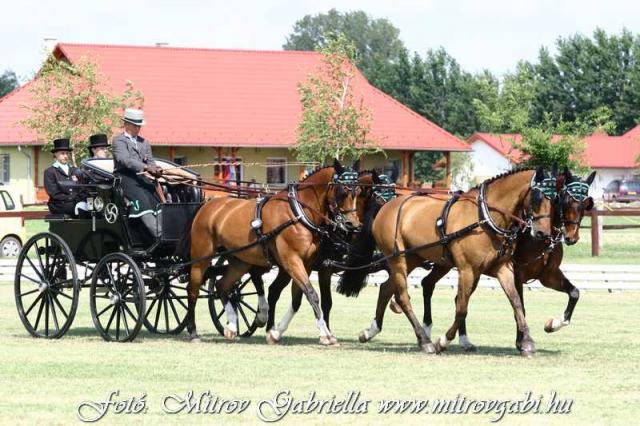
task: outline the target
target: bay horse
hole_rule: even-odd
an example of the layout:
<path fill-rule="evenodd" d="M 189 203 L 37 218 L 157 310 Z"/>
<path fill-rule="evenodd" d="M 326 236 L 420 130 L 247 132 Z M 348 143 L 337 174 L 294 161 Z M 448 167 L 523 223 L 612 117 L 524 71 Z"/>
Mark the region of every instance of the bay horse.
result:
<path fill-rule="evenodd" d="M 266 337 L 269 344 L 277 344 L 302 304 L 302 293 L 296 285 L 291 287 L 291 305 L 280 322 L 275 327 L 275 308 L 281 293 L 292 280 L 285 269 L 280 268 L 277 276 L 268 289 L 268 317 L 265 328 L 267 333 Z M 324 241 L 312 269 L 318 272 L 318 282 L 320 293 L 320 302 L 324 320 L 330 331 L 330 313 L 332 306 L 331 277 L 335 269 L 323 263 L 327 259 L 334 259 L 343 255 L 344 251 L 337 247 L 329 241 Z M 361 188 L 361 192 L 357 199 L 356 206 L 356 213 L 360 223 L 364 222 L 365 214 L 371 210 L 369 203 L 381 202 L 376 195 L 375 186 L 381 184 L 378 172 L 374 170 L 364 170 L 358 173 L 358 184 Z M 338 344 L 337 339 L 332 335 L 331 344 Z"/>
<path fill-rule="evenodd" d="M 580 292 L 566 277 L 560 269 L 563 256 L 563 242 L 570 246 L 578 243 L 580 224 L 585 212 L 593 209 L 594 201 L 588 194 L 588 189 L 597 174 L 594 170 L 585 180 L 573 175 L 566 167 L 557 180 L 557 195 L 553 200 L 553 220 L 554 234 L 550 239 L 544 240 L 533 239 L 529 233 L 519 233 L 513 257 L 516 287 L 525 313 L 523 294 L 523 285 L 528 281 L 537 279 L 546 287 L 568 294 L 568 303 L 562 317 L 549 319 L 545 324 L 544 330 L 548 333 L 554 332 L 569 324 L 575 307 L 578 301 Z M 435 265 L 428 275 L 421 280 L 424 306 L 423 327 L 427 335 L 431 336 L 432 324 L 431 300 L 436 283 L 446 275 L 451 268 L 441 265 Z M 466 320 L 461 320 L 459 330 L 459 343 L 463 350 L 472 352 L 476 349 L 469 339 L 466 330 Z M 516 328 L 516 347 L 521 351 L 523 333 Z M 400 313 L 399 307 L 392 300 L 390 307 L 393 312 Z"/>
<path fill-rule="evenodd" d="M 309 279 L 309 272 L 319 248 L 324 224 L 330 221 L 327 216 L 332 213 L 340 217 L 342 224 L 351 228 L 359 226 L 355 205 L 359 190 L 354 184 L 343 182 L 338 178 L 348 171 L 336 160 L 333 166 L 318 169 L 301 182 L 289 184 L 287 191 L 281 191 L 267 200 L 262 207 L 261 234 L 267 237 L 264 244 L 258 244 L 256 228 L 251 225 L 256 218 L 258 201 L 226 197 L 215 198 L 202 206 L 193 219 L 190 236 L 190 258 L 192 259 L 188 292 L 187 330 L 192 341 L 199 341 L 195 321 L 195 307 L 203 277 L 218 249 L 223 248 L 222 254 L 227 253 L 229 263 L 221 280 L 215 282 L 215 288 L 224 306 L 228 319 L 224 334 L 226 339 L 233 340 L 237 337 L 236 321 L 237 315 L 228 297 L 235 282 L 254 266 L 270 267 L 270 258 L 289 274 L 298 288 L 305 294 L 313 309 L 320 335 L 321 343 L 328 344 L 332 336 L 325 323 L 318 302 L 318 297 Z"/>
<path fill-rule="evenodd" d="M 463 194 L 451 205 L 444 229 L 445 234 L 457 236 L 440 245 L 440 236 L 436 226 L 438 218 L 448 200 L 430 196 L 401 196 L 383 205 L 373 220 L 370 246 L 376 245 L 384 255 L 390 271 L 388 280 L 380 286 L 376 314 L 371 326 L 360 333 L 360 342 L 368 341 L 381 331 L 387 303 L 393 295 L 413 327 L 420 348 L 429 355 L 445 349 L 454 338 L 460 323 L 466 316 L 469 299 L 483 272 L 497 277 L 512 306 L 519 331 L 523 331 L 522 353 L 528 356 L 534 351 L 534 343 L 529 331 L 515 284 L 511 244 L 517 231 L 526 223 L 535 238 L 548 238 L 551 234 L 551 200 L 544 196 L 537 184 L 544 180 L 544 172 L 541 167 L 537 169 L 513 170 L 485 181 L 479 186 Z M 456 266 L 459 272 L 455 319 L 446 334 L 434 345 L 414 314 L 407 290 L 407 275 L 426 260 L 437 265 Z M 346 270 L 342 278 L 344 286 L 355 295 L 363 284 L 352 278 L 352 271 Z M 364 266 L 371 260 L 371 256 L 363 256 L 357 263 Z M 519 217 L 524 210 L 525 221 Z"/>

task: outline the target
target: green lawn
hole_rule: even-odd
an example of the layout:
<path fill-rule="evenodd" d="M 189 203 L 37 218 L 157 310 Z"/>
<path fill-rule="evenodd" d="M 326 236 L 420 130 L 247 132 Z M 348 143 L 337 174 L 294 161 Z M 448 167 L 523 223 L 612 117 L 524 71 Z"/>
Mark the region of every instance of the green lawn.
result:
<path fill-rule="evenodd" d="M 76 424 L 75 409 L 79 402 L 103 400 L 112 390 L 120 390 L 121 398 L 147 394 L 147 413 L 127 416 L 108 414 L 102 424 L 204 424 L 218 421 L 257 424 L 256 402 L 273 398 L 278 391 L 288 388 L 296 398 L 306 398 L 311 391 L 317 391 L 317 398 L 345 398 L 348 391 L 361 391 L 361 399 L 372 399 L 367 415 L 287 415 L 284 423 L 426 424 L 490 424 L 491 414 L 463 415 L 448 414 L 376 415 L 380 399 L 453 399 L 460 394 L 469 399 L 520 399 L 528 390 L 547 399 L 551 391 L 574 401 L 570 415 L 505 415 L 504 424 L 631 424 L 640 417 L 640 338 L 636 330 L 640 292 L 612 293 L 583 291 L 572 325 L 552 335 L 542 332 L 545 320 L 564 311 L 566 296 L 549 291 L 525 292 L 528 318 L 538 350 L 534 359 L 522 359 L 514 348 L 514 324 L 512 311 L 502 291 L 479 289 L 472 298 L 468 320 L 470 338 L 478 347 L 478 353 L 463 354 L 455 343 L 444 355 L 428 357 L 418 351 L 414 336 L 405 317 L 387 313 L 384 331 L 370 344 L 359 344 L 356 334 L 372 320 L 377 289 L 368 287 L 358 299 L 348 299 L 335 294 L 332 327 L 342 346 L 328 349 L 317 345 L 317 331 L 306 301 L 280 347 L 266 346 L 262 329 L 252 338 L 228 345 L 214 332 L 203 302 L 199 306 L 199 326 L 204 338 L 200 345 L 187 343 L 184 336 L 159 337 L 143 333 L 131 344 L 110 344 L 102 341 L 94 330 L 89 314 L 88 291 L 83 289 L 77 318 L 68 335 L 56 342 L 29 338 L 15 311 L 12 285 L 0 283 L 0 344 L 3 350 L 0 365 L 0 424 Z M 245 398 L 253 401 L 243 415 L 165 414 L 159 408 L 163 395 L 182 394 L 189 390 L 208 391 L 223 398 Z M 434 296 L 435 335 L 443 333 L 453 317 L 453 290 L 438 288 Z M 420 291 L 412 289 L 412 299 L 417 312 L 422 313 Z M 278 313 L 286 310 L 288 295 L 286 291 Z"/>

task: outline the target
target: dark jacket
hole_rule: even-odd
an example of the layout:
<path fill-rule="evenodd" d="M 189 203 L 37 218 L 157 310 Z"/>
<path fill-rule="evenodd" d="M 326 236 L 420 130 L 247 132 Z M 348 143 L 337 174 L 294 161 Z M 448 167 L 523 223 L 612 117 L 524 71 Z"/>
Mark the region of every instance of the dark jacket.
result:
<path fill-rule="evenodd" d="M 51 213 L 58 214 L 66 214 L 73 215 L 76 202 L 80 200 L 81 194 L 77 188 L 62 188 L 60 182 L 72 182 L 71 176 L 76 172 L 76 168 L 72 166 L 69 167 L 69 176 L 60 168 L 52 166 L 44 170 L 44 184 L 46 191 L 49 196 L 48 206 Z"/>
<path fill-rule="evenodd" d="M 113 138 L 112 145 L 112 149 L 114 161 L 114 175 L 126 173 L 133 176 L 135 173 L 142 172 L 147 164 L 151 164 L 155 165 L 150 144 L 143 138 L 137 135 L 137 142 L 135 145 L 124 133 Z"/>

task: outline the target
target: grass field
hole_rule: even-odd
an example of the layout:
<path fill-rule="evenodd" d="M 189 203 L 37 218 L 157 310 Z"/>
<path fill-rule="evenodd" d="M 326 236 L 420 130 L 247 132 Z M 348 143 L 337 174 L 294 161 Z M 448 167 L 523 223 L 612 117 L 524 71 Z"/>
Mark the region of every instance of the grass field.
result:
<path fill-rule="evenodd" d="M 384 330 L 371 344 L 359 344 L 356 334 L 372 320 L 377 289 L 368 287 L 358 299 L 348 299 L 335 294 L 332 327 L 342 346 L 328 349 L 317 345 L 317 333 L 308 304 L 304 303 L 300 313 L 294 320 L 281 346 L 266 346 L 262 329 L 252 338 L 229 344 L 215 334 L 204 304 L 200 302 L 198 314 L 203 341 L 200 345 L 187 343 L 184 336 L 158 337 L 144 332 L 131 344 L 110 344 L 102 341 L 94 330 L 89 313 L 87 289 L 82 292 L 77 318 L 69 333 L 58 342 L 29 338 L 15 311 L 12 284 L 0 283 L 0 344 L 3 350 L 0 365 L 0 424 L 79 424 L 75 412 L 80 401 L 102 401 L 114 390 L 119 390 L 122 399 L 147 393 L 147 413 L 135 415 L 107 414 L 100 424 L 200 424 L 220 422 L 257 424 L 256 405 L 260 399 L 271 399 L 281 390 L 290 390 L 295 398 L 305 398 L 314 390 L 318 399 L 345 398 L 349 391 L 361 391 L 361 399 L 370 399 L 368 414 L 304 415 L 289 414 L 282 421 L 286 424 L 342 424 L 346 422 L 358 424 L 489 424 L 496 414 L 384 414 L 377 414 L 380 399 L 452 399 L 460 395 L 470 399 L 521 399 L 527 391 L 544 396 L 543 408 L 553 390 L 561 398 L 574 400 L 569 415 L 506 414 L 503 424 L 633 424 L 640 416 L 640 338 L 636 330 L 640 292 L 615 293 L 583 292 L 571 326 L 551 335 L 542 331 L 545 320 L 564 311 L 566 296 L 549 291 L 525 292 L 528 318 L 538 350 L 533 359 L 522 359 L 514 348 L 514 323 L 511 309 L 502 291 L 479 289 L 472 298 L 468 320 L 469 337 L 478 347 L 477 353 L 465 354 L 454 344 L 446 354 L 428 357 L 419 352 L 406 317 L 387 313 Z M 161 397 L 191 390 L 197 393 L 208 390 L 222 398 L 251 399 L 250 407 L 241 415 L 185 414 L 171 415 L 161 411 Z M 434 296 L 435 335 L 443 333 L 453 317 L 453 290 L 438 288 Z M 420 292 L 412 288 L 412 300 L 417 312 L 422 313 Z M 283 296 L 278 317 L 286 310 L 288 297 Z"/>

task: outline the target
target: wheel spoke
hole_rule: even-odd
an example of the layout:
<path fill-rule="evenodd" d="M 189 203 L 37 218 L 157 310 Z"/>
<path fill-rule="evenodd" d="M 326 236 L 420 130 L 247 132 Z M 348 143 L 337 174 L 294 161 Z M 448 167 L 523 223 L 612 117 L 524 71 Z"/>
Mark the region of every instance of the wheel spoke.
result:
<path fill-rule="evenodd" d="M 145 318 L 148 318 L 154 306 L 158 299 L 153 299 L 145 314 Z"/>
<path fill-rule="evenodd" d="M 178 315 L 176 308 L 172 299 L 168 299 L 168 302 L 171 307 L 175 318 L 178 325 L 182 322 L 181 321 Z"/>
<path fill-rule="evenodd" d="M 33 308 L 43 296 L 43 293 L 40 293 L 37 297 L 33 302 L 32 304 L 25 313 L 25 317 L 27 317 Z"/>
<path fill-rule="evenodd" d="M 110 327 L 115 316 L 116 310 L 115 306 L 111 305 L 110 307 L 114 308 L 113 309 L 110 317 L 109 320 L 105 329 L 105 333 L 108 334 Z"/>
<path fill-rule="evenodd" d="M 48 297 L 45 297 L 43 300 L 45 304 L 45 336 L 49 337 L 49 304 Z"/>
<path fill-rule="evenodd" d="M 238 290 L 241 291 L 248 283 L 251 279 L 251 277 L 249 276 L 238 286 Z"/>
<path fill-rule="evenodd" d="M 121 317 L 120 313 L 120 309 L 119 304 L 116 309 L 116 340 L 119 340 L 120 332 L 120 317 Z"/>
<path fill-rule="evenodd" d="M 38 312 L 34 329 L 35 330 L 37 331 L 40 320 L 44 306 L 45 302 L 44 298 L 41 298 L 40 306 Z"/>
<path fill-rule="evenodd" d="M 259 313 L 258 312 L 258 311 L 242 300 L 240 300 L 240 303 L 245 306 L 255 314 Z"/>
<path fill-rule="evenodd" d="M 43 276 L 40 270 L 33 264 L 32 260 L 28 257 L 28 252 L 27 254 L 25 257 L 25 258 L 29 263 L 31 265 L 32 269 L 40 278 L 41 282 L 47 281 L 46 280 Z"/>
<path fill-rule="evenodd" d="M 59 290 L 52 287 L 51 286 L 51 290 L 57 294 L 57 295 L 62 296 L 68 299 L 72 300 L 74 299 L 70 296 L 66 294 Z"/>
<path fill-rule="evenodd" d="M 66 311 L 58 300 L 56 295 L 51 295 L 52 299 L 61 311 L 65 317 L 65 322 L 68 317 L 69 316 Z"/>
<path fill-rule="evenodd" d="M 25 275 L 22 273 L 20 273 L 20 276 L 39 285 L 43 282 L 42 281 L 38 281 L 30 277 Z"/>
<path fill-rule="evenodd" d="M 124 310 L 123 306 L 120 306 L 120 308 L 122 312 L 122 317 L 125 327 L 127 337 L 128 336 L 130 335 L 130 331 L 128 326 L 128 322 Z"/>
<path fill-rule="evenodd" d="M 158 308 L 156 314 L 155 322 L 154 325 L 154 329 L 158 330 L 158 325 L 162 308 L 162 302 L 161 302 L 159 303 L 158 304 Z"/>
<path fill-rule="evenodd" d="M 248 330 L 251 328 L 247 318 L 240 304 L 237 305 L 237 310 L 239 311 Z"/>
<path fill-rule="evenodd" d="M 126 303 L 122 305 L 124 306 L 123 307 L 126 312 L 129 313 L 129 314 L 134 322 L 137 322 L 137 320 L 135 316 L 131 310 L 129 308 Z"/>
<path fill-rule="evenodd" d="M 241 293 L 240 292 L 240 296 L 247 296 L 256 295 L 258 294 L 256 290 L 255 292 Z"/>
<path fill-rule="evenodd" d="M 105 312 L 111 308 L 112 308 L 112 305 L 108 304 L 110 305 L 108 305 L 98 313 L 96 315 L 97 319 L 98 318 Z"/>
<path fill-rule="evenodd" d="M 184 308 L 184 309 L 188 309 L 188 306 L 181 300 L 182 298 L 177 296 L 172 290 L 170 290 L 170 294 L 174 297 L 171 299 L 174 299 L 180 303 Z M 188 298 L 188 295 L 187 297 L 184 298 Z"/>
<path fill-rule="evenodd" d="M 170 330 L 169 323 L 169 318 L 168 303 L 166 298 L 164 298 L 163 301 L 165 317 L 165 322 L 166 328 L 165 328 L 167 332 Z"/>
<path fill-rule="evenodd" d="M 45 277 L 47 277 L 48 269 L 46 269 L 42 261 L 42 258 L 40 254 L 40 249 L 37 243 L 37 241 L 35 241 L 34 243 L 36 250 L 36 254 L 38 259 L 39 265 L 40 263 L 41 270 Z M 42 279 L 45 280 L 44 278 Z"/>
<path fill-rule="evenodd" d="M 57 314 L 55 309 L 55 305 L 52 299 L 52 295 L 50 293 L 49 296 L 49 300 L 51 307 L 50 309 L 52 313 L 53 321 L 54 319 L 54 325 L 57 333 L 58 331 L 59 333 L 59 325 L 57 317 Z"/>
<path fill-rule="evenodd" d="M 35 290 L 28 291 L 24 293 L 20 294 L 20 297 L 22 297 L 26 296 L 30 294 L 32 294 L 39 291 L 39 289 L 33 289 Z"/>

